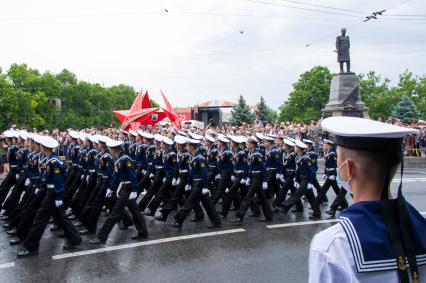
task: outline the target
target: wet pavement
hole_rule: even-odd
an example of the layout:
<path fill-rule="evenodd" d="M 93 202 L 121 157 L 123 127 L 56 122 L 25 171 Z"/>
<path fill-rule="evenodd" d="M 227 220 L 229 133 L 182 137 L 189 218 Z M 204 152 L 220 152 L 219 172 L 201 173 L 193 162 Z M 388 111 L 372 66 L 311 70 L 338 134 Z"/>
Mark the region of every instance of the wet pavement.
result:
<path fill-rule="evenodd" d="M 155 221 L 150 217 L 146 217 L 150 237 L 148 241 L 142 242 L 131 241 L 130 237 L 135 232 L 132 228 L 127 231 L 121 231 L 115 227 L 107 243 L 105 250 L 94 249 L 87 242 L 95 236 L 84 237 L 84 244 L 68 258 L 63 258 L 62 239 L 57 238 L 57 233 L 52 233 L 47 229 L 41 242 L 39 256 L 23 259 L 17 259 L 16 254 L 20 247 L 9 246 L 7 234 L 0 232 L 0 282 L 167 282 L 306 282 L 308 277 L 307 271 L 309 248 L 309 244 L 314 234 L 335 224 L 318 222 L 300 223 L 307 221 L 307 210 L 303 213 L 284 215 L 279 213 L 275 214 L 274 224 L 288 223 L 298 223 L 302 225 L 273 228 L 268 228 L 268 224 L 259 222 L 254 218 L 247 217 L 243 224 L 236 224 L 224 219 L 222 228 L 213 231 L 206 228 L 207 221 L 198 223 L 185 222 L 182 231 L 167 226 L 162 222 Z M 404 190 L 406 198 L 421 212 L 426 212 L 426 176 L 424 166 L 406 169 Z M 392 189 L 396 192 L 397 182 L 392 182 Z M 331 189 L 328 196 L 331 201 L 334 197 Z M 322 219 L 328 219 L 324 213 Z M 329 207 L 323 206 L 324 211 Z"/>

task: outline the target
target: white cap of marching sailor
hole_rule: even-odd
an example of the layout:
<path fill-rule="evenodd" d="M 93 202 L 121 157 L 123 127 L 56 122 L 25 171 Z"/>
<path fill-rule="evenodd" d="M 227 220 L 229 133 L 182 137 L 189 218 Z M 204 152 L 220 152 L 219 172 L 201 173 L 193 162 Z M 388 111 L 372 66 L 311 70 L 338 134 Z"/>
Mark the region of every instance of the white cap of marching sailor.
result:
<path fill-rule="evenodd" d="M 266 141 L 273 142 L 276 140 L 272 137 L 268 136 L 264 136 L 263 140 Z"/>
<path fill-rule="evenodd" d="M 335 144 L 344 147 L 361 150 L 374 151 L 386 151 L 399 152 L 401 149 L 402 137 L 412 134 L 418 134 L 419 130 L 402 127 L 367 119 L 354 117 L 331 117 L 323 120 L 321 123 L 322 129 L 335 136 Z"/>
<path fill-rule="evenodd" d="M 69 130 L 69 136 L 74 139 L 78 139 L 79 137 L 79 133 L 75 131 L 71 130 Z"/>
<path fill-rule="evenodd" d="M 40 136 L 39 141 L 42 146 L 48 148 L 53 149 L 59 146 L 58 140 L 57 142 L 54 138 L 53 138 L 49 136 Z"/>
<path fill-rule="evenodd" d="M 231 139 L 231 141 L 238 144 L 245 143 L 247 140 L 247 138 L 243 136 L 232 136 Z"/>
<path fill-rule="evenodd" d="M 334 145 L 334 142 L 330 140 L 326 139 L 324 139 L 323 142 L 325 144 Z"/>
<path fill-rule="evenodd" d="M 218 136 L 218 141 L 225 143 L 229 143 L 231 141 L 229 139 L 223 136 Z"/>
<path fill-rule="evenodd" d="M 165 136 L 162 136 L 161 139 L 162 139 L 161 141 L 166 144 L 169 145 L 173 145 L 174 143 L 174 141 L 169 138 Z"/>
<path fill-rule="evenodd" d="M 82 141 L 86 141 L 87 140 L 87 136 L 86 133 L 82 132 L 79 132 L 79 139 Z"/>
<path fill-rule="evenodd" d="M 187 138 L 187 143 L 190 144 L 194 144 L 192 145 L 196 144 L 200 144 L 202 142 L 200 140 Z"/>
<path fill-rule="evenodd" d="M 174 138 L 174 142 L 176 142 L 178 144 L 186 144 L 188 139 L 187 137 L 180 135 L 176 135 Z"/>
<path fill-rule="evenodd" d="M 109 139 L 106 144 L 108 147 L 113 148 L 120 147 L 123 143 L 123 141 L 119 140 L 117 140 Z"/>
<path fill-rule="evenodd" d="M 303 143 L 312 145 L 315 143 L 311 140 L 307 139 L 303 139 Z"/>
<path fill-rule="evenodd" d="M 19 133 L 19 137 L 23 139 L 23 140 L 27 140 L 28 136 L 28 132 L 21 130 Z"/>
<path fill-rule="evenodd" d="M 199 135 L 198 134 L 189 132 L 189 137 L 190 135 L 192 139 L 201 140 L 203 139 L 203 136 Z"/>
<path fill-rule="evenodd" d="M 295 146 L 300 147 L 298 148 L 306 149 L 308 146 L 301 141 L 299 140 L 295 140 Z"/>
<path fill-rule="evenodd" d="M 143 135 L 141 136 L 147 139 L 154 139 L 154 136 L 151 134 L 147 132 L 144 132 L 140 135 Z"/>
<path fill-rule="evenodd" d="M 6 136 L 6 138 L 10 138 L 14 137 L 13 131 L 9 130 L 7 130 L 2 134 Z"/>
<path fill-rule="evenodd" d="M 130 135 L 134 136 L 135 137 L 139 136 L 137 135 L 139 134 L 135 131 L 131 129 L 128 130 L 130 131 L 128 131 Z"/>
<path fill-rule="evenodd" d="M 208 134 L 207 134 L 203 137 L 208 141 L 214 143 L 215 142 L 215 138 Z"/>
<path fill-rule="evenodd" d="M 154 134 L 154 136 L 153 136 L 155 140 L 161 142 L 163 137 L 162 135 L 158 134 Z"/>
<path fill-rule="evenodd" d="M 262 133 L 258 132 L 254 135 L 256 136 L 258 140 L 264 140 L 265 138 L 265 137 Z"/>
<path fill-rule="evenodd" d="M 295 145 L 295 143 L 290 140 L 286 138 L 287 139 L 283 139 L 285 140 L 283 141 L 285 145 L 292 147 L 296 146 Z"/>

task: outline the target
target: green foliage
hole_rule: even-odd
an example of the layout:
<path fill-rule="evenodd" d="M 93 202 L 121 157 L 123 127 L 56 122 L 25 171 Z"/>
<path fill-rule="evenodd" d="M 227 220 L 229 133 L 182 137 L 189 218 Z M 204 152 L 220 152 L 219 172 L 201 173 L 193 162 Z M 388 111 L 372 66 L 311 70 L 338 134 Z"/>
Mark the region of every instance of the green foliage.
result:
<path fill-rule="evenodd" d="M 261 120 L 263 124 L 272 123 L 274 123 L 275 122 L 277 117 L 276 113 L 272 109 L 267 106 L 265 101 L 263 97 L 261 95 L 260 101 L 256 106 L 256 117 Z"/>
<path fill-rule="evenodd" d="M 395 106 L 393 111 L 391 115 L 393 117 L 391 118 L 396 118 L 400 119 L 403 124 L 409 124 L 413 122 L 417 122 L 419 120 L 420 114 L 415 105 L 413 101 L 409 96 L 405 95 L 403 97 L 402 95 L 400 102 L 396 105 Z"/>
<path fill-rule="evenodd" d="M 322 110 L 328 101 L 329 95 L 330 83 L 332 78 L 332 74 L 327 67 L 317 66 L 302 74 L 297 82 L 293 84 L 293 91 L 289 94 L 289 98 L 280 106 L 279 111 L 278 121 L 308 122 L 311 120 L 320 118 L 322 114 L 321 110 Z"/>
<path fill-rule="evenodd" d="M 254 115 L 241 94 L 238 100 L 238 105 L 234 107 L 233 108 L 231 112 L 231 121 L 230 121 L 232 125 L 240 125 L 243 123 L 249 123 L 249 124 L 253 123 L 254 119 Z"/>
<path fill-rule="evenodd" d="M 90 127 L 94 125 L 100 127 L 118 126 L 119 122 L 113 114 L 113 110 L 128 109 L 132 104 L 136 96 L 135 90 L 130 86 L 121 84 L 110 87 L 104 87 L 99 84 L 79 81 L 75 74 L 66 69 L 56 74 L 49 72 L 41 73 L 37 70 L 29 68 L 26 64 L 13 64 L 5 74 L 0 71 L 0 113 L 0 128 L 4 129 L 12 123 L 30 128 L 47 129 L 57 128 L 61 129 Z M 54 104 L 55 99 L 59 99 L 61 103 L 61 109 L 56 108 Z M 155 101 L 151 100 L 151 105 L 158 105 Z"/>

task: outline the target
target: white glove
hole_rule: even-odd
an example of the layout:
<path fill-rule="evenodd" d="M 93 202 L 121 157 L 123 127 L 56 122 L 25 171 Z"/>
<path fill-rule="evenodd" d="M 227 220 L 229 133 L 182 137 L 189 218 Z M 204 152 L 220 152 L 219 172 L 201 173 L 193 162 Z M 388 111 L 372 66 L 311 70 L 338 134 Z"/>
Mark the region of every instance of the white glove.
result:
<path fill-rule="evenodd" d="M 179 177 L 176 181 L 176 185 L 179 185 L 180 183 L 180 179 Z"/>
<path fill-rule="evenodd" d="M 166 179 L 165 176 L 162 180 L 163 184 L 166 180 Z"/>
<path fill-rule="evenodd" d="M 21 174 L 16 174 L 15 177 L 17 179 L 19 179 L 20 175 Z"/>
<path fill-rule="evenodd" d="M 276 179 L 279 180 L 280 180 L 282 175 L 278 173 L 276 175 Z"/>
<path fill-rule="evenodd" d="M 203 188 L 202 190 L 202 194 L 205 195 L 206 195 L 210 192 L 208 188 Z"/>
<path fill-rule="evenodd" d="M 325 180 L 327 179 L 327 175 L 323 174 L 325 175 L 322 175 L 322 179 Z"/>
<path fill-rule="evenodd" d="M 268 185 L 267 182 L 263 182 L 262 187 L 263 191 L 264 190 L 268 189 Z"/>
<path fill-rule="evenodd" d="M 38 188 L 36 188 L 34 192 L 36 195 L 39 193 L 40 189 Z"/>
<path fill-rule="evenodd" d="M 61 200 L 55 200 L 55 206 L 58 207 L 62 206 L 63 205 L 63 201 Z"/>
<path fill-rule="evenodd" d="M 310 182 L 307 186 L 308 189 L 314 189 L 314 188 L 313 184 L 310 184 Z"/>
<path fill-rule="evenodd" d="M 106 198 L 110 198 L 112 196 L 113 192 L 112 190 L 108 189 L 107 188 L 106 196 L 105 194 Z"/>
<path fill-rule="evenodd" d="M 135 192 L 131 192 L 129 196 L 129 200 L 132 200 L 137 198 L 137 193 Z"/>
<path fill-rule="evenodd" d="M 234 182 L 236 178 L 234 178 L 236 177 L 232 175 L 231 177 L 231 181 Z"/>
<path fill-rule="evenodd" d="M 86 182 L 89 182 L 90 175 L 87 175 L 86 178 Z"/>
<path fill-rule="evenodd" d="M 285 179 L 283 174 L 281 174 L 280 179 L 281 182 L 285 182 Z"/>
<path fill-rule="evenodd" d="M 240 184 L 246 184 L 247 180 L 245 179 L 241 179 Z"/>
<path fill-rule="evenodd" d="M 83 175 L 81 175 L 81 180 L 84 180 L 85 176 Z"/>
<path fill-rule="evenodd" d="M 172 181 L 172 186 L 176 186 L 177 185 L 177 181 L 176 178 L 173 178 Z"/>
<path fill-rule="evenodd" d="M 251 181 L 250 178 L 247 178 L 246 183 L 247 186 L 250 186 Z"/>
<path fill-rule="evenodd" d="M 299 187 L 299 183 L 298 182 L 294 182 L 294 187 L 297 188 Z"/>
<path fill-rule="evenodd" d="M 26 187 L 30 184 L 30 180 L 31 179 L 27 178 L 24 185 Z"/>
<path fill-rule="evenodd" d="M 225 191 L 226 194 L 229 193 L 229 188 L 226 188 Z"/>
<path fill-rule="evenodd" d="M 185 191 L 187 192 L 191 190 L 191 186 L 189 185 L 185 185 Z"/>
<path fill-rule="evenodd" d="M 141 172 L 144 176 L 146 174 L 146 170 L 142 170 Z"/>
<path fill-rule="evenodd" d="M 215 177 L 215 180 L 217 180 L 221 179 L 220 173 L 219 175 L 218 173 Z"/>
<path fill-rule="evenodd" d="M 327 177 L 329 178 L 329 179 L 333 181 L 337 178 L 335 177 L 337 176 L 331 175 Z"/>
<path fill-rule="evenodd" d="M 152 179 L 155 175 L 152 173 L 150 173 L 149 178 Z"/>

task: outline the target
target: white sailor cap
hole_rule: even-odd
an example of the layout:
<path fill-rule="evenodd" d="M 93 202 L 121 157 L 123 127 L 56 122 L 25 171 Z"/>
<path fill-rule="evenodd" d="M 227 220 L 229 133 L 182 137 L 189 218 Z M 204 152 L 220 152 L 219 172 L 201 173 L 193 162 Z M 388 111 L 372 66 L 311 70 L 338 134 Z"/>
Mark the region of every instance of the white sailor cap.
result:
<path fill-rule="evenodd" d="M 48 148 L 53 149 L 59 146 L 59 145 L 58 141 L 53 138 L 49 136 L 40 136 L 39 141 L 40 144 L 44 147 Z"/>
<path fill-rule="evenodd" d="M 120 147 L 123 143 L 123 141 L 119 140 L 117 140 L 109 139 L 106 144 L 108 147 L 113 148 Z"/>
<path fill-rule="evenodd" d="M 174 142 L 176 142 L 178 144 L 186 144 L 187 142 L 187 137 L 180 135 L 176 135 L 174 138 Z"/>
<path fill-rule="evenodd" d="M 128 131 L 130 135 L 131 135 L 135 137 L 137 137 L 138 133 L 135 131 L 131 129 L 128 130 L 130 131 Z"/>
<path fill-rule="evenodd" d="M 71 130 L 69 130 L 69 136 L 74 139 L 78 139 L 79 137 L 79 133 L 75 131 Z"/>
<path fill-rule="evenodd" d="M 187 143 L 190 144 L 194 144 L 192 145 L 199 144 L 202 142 L 199 140 L 195 139 L 187 138 Z"/>
<path fill-rule="evenodd" d="M 253 136 L 248 137 L 247 142 L 253 143 L 254 144 L 258 144 L 259 141 L 258 140 L 255 136 L 251 135 Z"/>
<path fill-rule="evenodd" d="M 86 133 L 82 132 L 79 132 L 79 138 L 82 142 L 83 141 L 87 140 L 87 136 Z"/>
<path fill-rule="evenodd" d="M 162 135 L 158 134 L 154 134 L 154 136 L 153 136 L 155 140 L 161 142 L 163 137 Z"/>
<path fill-rule="evenodd" d="M 139 129 L 138 128 L 137 133 L 138 135 L 142 137 L 143 137 L 143 131 Z"/>
<path fill-rule="evenodd" d="M 275 139 L 272 137 L 268 136 L 264 136 L 263 140 L 266 141 L 270 142 L 274 142 Z"/>
<path fill-rule="evenodd" d="M 218 141 L 225 143 L 229 143 L 231 141 L 229 139 L 224 136 L 218 136 Z"/>
<path fill-rule="evenodd" d="M 174 141 L 169 138 L 165 136 L 162 136 L 161 141 L 166 144 L 169 145 L 173 145 Z"/>
<path fill-rule="evenodd" d="M 265 137 L 262 133 L 258 132 L 254 135 L 258 138 L 256 139 L 263 140 L 265 139 Z"/>
<path fill-rule="evenodd" d="M 86 136 L 87 140 L 88 140 L 93 143 L 97 143 L 97 142 L 96 138 L 92 135 L 91 134 L 87 134 Z"/>
<path fill-rule="evenodd" d="M 154 136 L 151 134 L 147 132 L 143 132 L 142 135 L 144 138 L 149 139 L 154 139 Z"/>
<path fill-rule="evenodd" d="M 41 144 L 41 136 L 37 134 L 32 134 L 32 137 L 35 143 L 40 144 Z"/>
<path fill-rule="evenodd" d="M 273 139 L 277 139 L 280 137 L 277 135 L 273 134 L 269 134 L 266 136 L 273 138 Z"/>
<path fill-rule="evenodd" d="M 214 143 L 215 142 L 215 138 L 208 134 L 207 134 L 203 137 L 208 141 Z"/>
<path fill-rule="evenodd" d="M 312 145 L 315 143 L 311 140 L 307 139 L 303 139 L 303 143 Z"/>
<path fill-rule="evenodd" d="M 28 136 L 28 132 L 24 131 L 21 130 L 19 133 L 19 137 L 23 139 L 23 140 L 27 140 Z"/>
<path fill-rule="evenodd" d="M 297 140 L 290 137 L 285 138 L 287 139 L 294 143 L 297 142 L 295 141 Z"/>
<path fill-rule="evenodd" d="M 243 136 L 232 136 L 231 139 L 231 141 L 238 144 L 245 143 L 247 140 L 247 138 Z"/>
<path fill-rule="evenodd" d="M 393 125 L 363 118 L 349 117 L 331 117 L 323 120 L 321 123 L 322 129 L 335 136 L 335 144 L 344 147 L 361 150 L 372 151 L 401 153 L 401 149 L 402 137 L 413 134 L 419 134 L 418 130 Z"/>
<path fill-rule="evenodd" d="M 298 148 L 306 149 L 308 146 L 306 144 L 299 140 L 295 140 L 295 146 L 300 147 Z"/>
<path fill-rule="evenodd" d="M 99 135 L 94 135 L 95 139 L 96 137 L 97 143 L 105 143 L 107 142 L 109 138 L 107 136 Z"/>
<path fill-rule="evenodd" d="M 193 133 L 189 132 L 189 135 L 192 139 L 201 140 L 203 139 L 203 136 Z"/>
<path fill-rule="evenodd" d="M 13 135 L 14 136 L 12 137 L 19 138 L 19 131 L 14 130 L 15 131 L 12 131 Z"/>
<path fill-rule="evenodd" d="M 324 139 L 323 142 L 325 144 L 334 145 L 334 142 L 330 140 L 326 139 Z"/>
<path fill-rule="evenodd" d="M 189 135 L 185 132 L 180 130 L 179 129 L 178 134 L 182 136 L 186 137 Z"/>
<path fill-rule="evenodd" d="M 7 137 L 5 138 L 10 138 L 14 137 L 14 135 L 12 131 L 11 130 L 7 130 L 2 134 L 5 136 Z"/>
<path fill-rule="evenodd" d="M 296 146 L 295 145 L 295 143 L 288 139 L 284 139 L 284 141 L 283 141 L 285 145 L 292 147 Z"/>

